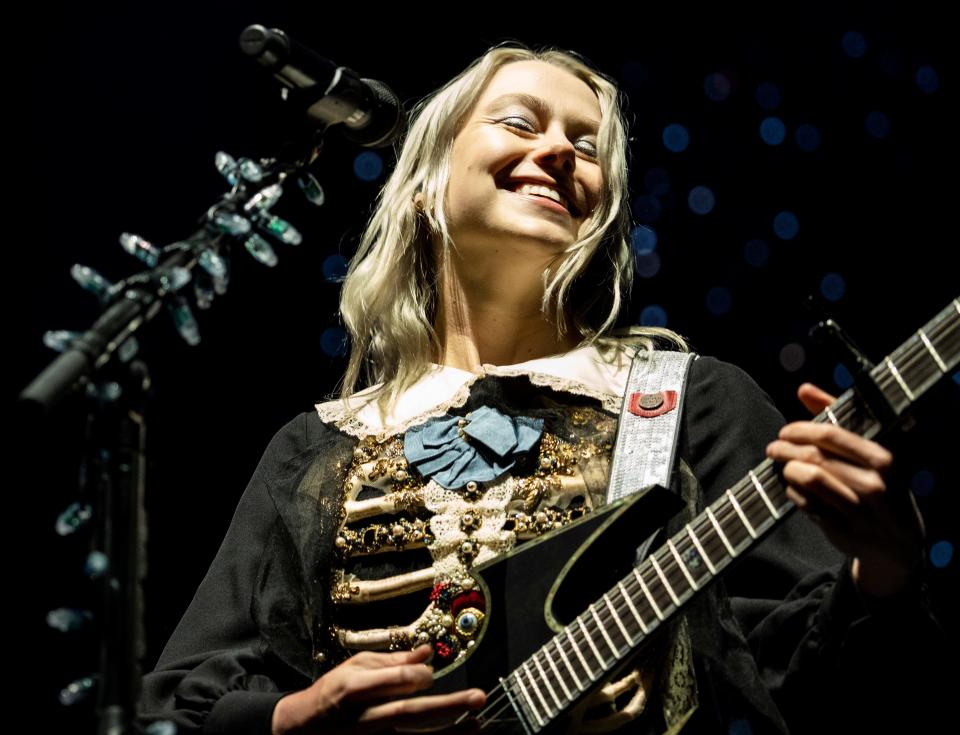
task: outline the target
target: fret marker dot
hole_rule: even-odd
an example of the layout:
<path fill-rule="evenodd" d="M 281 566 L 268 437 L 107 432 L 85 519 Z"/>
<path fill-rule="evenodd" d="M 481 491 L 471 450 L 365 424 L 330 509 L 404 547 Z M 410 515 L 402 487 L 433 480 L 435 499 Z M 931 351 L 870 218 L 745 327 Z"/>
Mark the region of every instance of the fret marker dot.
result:
<path fill-rule="evenodd" d="M 935 543 L 930 547 L 929 557 L 932 565 L 937 568 L 944 568 L 951 562 L 953 554 L 953 546 L 949 541 L 943 540 Z"/>

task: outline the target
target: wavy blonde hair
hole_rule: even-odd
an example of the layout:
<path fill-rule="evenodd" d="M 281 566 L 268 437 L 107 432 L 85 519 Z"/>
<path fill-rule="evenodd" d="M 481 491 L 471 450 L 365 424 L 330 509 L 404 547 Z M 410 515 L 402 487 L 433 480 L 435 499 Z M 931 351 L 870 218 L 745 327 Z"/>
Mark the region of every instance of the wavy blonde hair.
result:
<path fill-rule="evenodd" d="M 445 197 L 450 175 L 453 140 L 488 82 L 499 69 L 512 62 L 536 60 L 556 65 L 584 81 L 597 95 L 602 116 L 597 143 L 606 193 L 592 213 L 584 236 L 567 248 L 559 262 L 545 270 L 541 311 L 556 327 L 559 338 L 568 333 L 568 319 L 581 339 L 578 346 L 627 340 L 652 350 L 658 338 L 676 349 L 686 350 L 685 340 L 671 330 L 649 327 L 613 328 L 632 285 L 633 263 L 630 241 L 631 218 L 628 188 L 628 149 L 621 93 L 613 81 L 596 70 L 578 53 L 549 47 L 537 49 L 511 42 L 493 47 L 446 84 L 413 106 L 407 133 L 398 147 L 396 166 L 381 190 L 341 289 L 340 313 L 351 339 L 350 355 L 339 395 L 345 399 L 354 394 L 360 377 L 371 387 L 384 417 L 393 401 L 427 372 L 433 356 L 442 349 L 434 327 L 438 298 L 432 236 L 439 236 L 445 252 L 453 244 L 446 224 Z M 422 208 L 414 206 L 414 197 L 422 196 Z"/>

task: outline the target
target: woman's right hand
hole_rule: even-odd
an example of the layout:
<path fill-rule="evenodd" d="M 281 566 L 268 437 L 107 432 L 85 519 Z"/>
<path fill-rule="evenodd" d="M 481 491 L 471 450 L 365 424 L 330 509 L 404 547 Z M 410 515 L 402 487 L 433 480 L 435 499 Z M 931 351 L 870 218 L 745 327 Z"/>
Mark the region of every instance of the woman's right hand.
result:
<path fill-rule="evenodd" d="M 483 707 L 485 695 L 481 689 L 470 689 L 448 694 L 396 699 L 430 687 L 433 683 L 432 668 L 424 663 L 430 655 L 430 646 L 424 645 L 413 650 L 393 653 L 359 652 L 319 678 L 309 687 L 286 696 L 277 702 L 272 719 L 272 735 L 306 735 L 310 733 L 362 733 L 394 729 L 419 729 L 449 725 L 462 714 Z"/>

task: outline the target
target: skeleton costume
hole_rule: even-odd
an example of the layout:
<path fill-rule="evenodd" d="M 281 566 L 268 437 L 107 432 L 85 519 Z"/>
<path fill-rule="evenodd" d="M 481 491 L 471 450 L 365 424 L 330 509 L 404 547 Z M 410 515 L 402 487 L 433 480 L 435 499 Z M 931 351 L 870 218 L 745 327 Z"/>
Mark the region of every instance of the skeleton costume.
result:
<path fill-rule="evenodd" d="M 141 721 L 174 720 L 180 732 L 269 734 L 273 707 L 284 694 L 304 688 L 343 659 L 360 650 L 405 650 L 429 642 L 437 669 L 469 651 L 483 624 L 485 603 L 468 574 L 470 568 L 573 521 L 603 504 L 624 388 L 635 348 L 623 344 L 606 348 L 592 346 L 511 366 L 484 365 L 478 373 L 437 365 L 397 400 L 384 422 L 367 390 L 349 400 L 324 402 L 285 425 L 273 438 L 240 502 L 219 553 L 153 671 L 144 678 Z M 849 565 L 802 514 L 796 513 L 696 600 L 642 660 L 599 690 L 574 713 L 573 732 L 804 732 L 822 728 L 821 707 L 845 705 L 850 723 L 870 715 L 872 700 L 850 707 L 855 692 L 882 692 L 904 666 L 912 666 L 938 633 L 917 585 L 880 604 L 862 599 L 850 578 Z M 757 463 L 784 421 L 763 392 L 738 367 L 701 357 L 689 369 L 673 490 L 693 512 L 715 499 Z"/>

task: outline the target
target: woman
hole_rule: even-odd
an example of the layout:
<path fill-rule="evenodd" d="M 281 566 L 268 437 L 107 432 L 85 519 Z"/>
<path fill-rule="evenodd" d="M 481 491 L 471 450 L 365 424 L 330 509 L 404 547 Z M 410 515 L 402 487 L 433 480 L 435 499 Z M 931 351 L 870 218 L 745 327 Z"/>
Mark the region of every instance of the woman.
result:
<path fill-rule="evenodd" d="M 616 86 L 571 53 L 502 47 L 490 51 L 416 108 L 409 133 L 343 286 L 341 310 L 353 342 L 340 400 L 323 403 L 278 431 L 242 499 L 224 544 L 153 673 L 145 677 L 142 715 L 209 732 L 352 732 L 443 724 L 485 705 L 481 690 L 430 695 L 431 669 L 453 663 L 475 643 L 485 604 L 471 584 L 469 568 L 602 506 L 624 385 L 635 349 L 687 348 L 668 330 L 634 329 L 629 337 L 614 337 L 613 328 L 631 282 L 625 131 Z M 787 426 L 754 381 L 732 366 L 704 357 L 691 365 L 680 432 L 677 490 L 693 507 L 716 498 L 766 455 L 782 463 L 790 497 L 815 523 L 797 513 L 741 563 L 726 584 L 711 587 L 643 660 L 576 710 L 574 727 L 590 732 L 625 727 L 631 732 L 806 729 L 822 722 L 808 698 L 846 706 L 852 719 L 867 711 L 855 697 L 885 680 L 863 656 L 895 625 L 909 624 L 920 641 L 931 625 L 915 591 L 923 525 L 910 502 L 885 491 L 883 476 L 892 462 L 887 449 L 835 427 L 801 421 Z M 798 395 L 814 414 L 833 402 L 831 395 L 805 384 Z M 354 393 L 364 367 L 369 388 Z"/>

